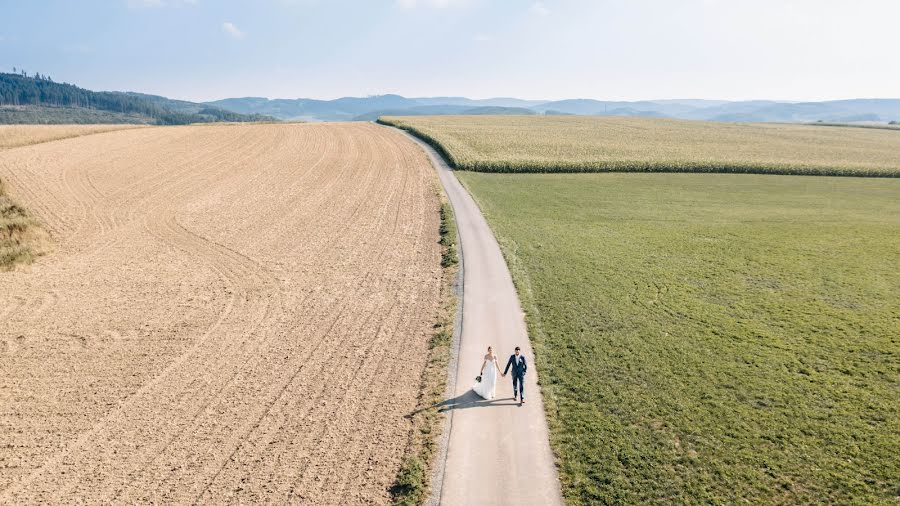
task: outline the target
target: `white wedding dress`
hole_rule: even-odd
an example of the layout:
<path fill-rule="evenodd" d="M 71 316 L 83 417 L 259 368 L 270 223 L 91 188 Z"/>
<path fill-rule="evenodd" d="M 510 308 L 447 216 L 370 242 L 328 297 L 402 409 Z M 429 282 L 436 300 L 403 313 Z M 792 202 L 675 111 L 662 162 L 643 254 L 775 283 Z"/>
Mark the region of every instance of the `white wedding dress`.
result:
<path fill-rule="evenodd" d="M 497 378 L 497 368 L 499 367 L 496 363 L 496 357 L 494 360 L 486 364 L 485 364 L 481 382 L 476 382 L 473 387 L 473 389 L 478 395 L 487 400 L 491 400 L 495 397 Z"/>

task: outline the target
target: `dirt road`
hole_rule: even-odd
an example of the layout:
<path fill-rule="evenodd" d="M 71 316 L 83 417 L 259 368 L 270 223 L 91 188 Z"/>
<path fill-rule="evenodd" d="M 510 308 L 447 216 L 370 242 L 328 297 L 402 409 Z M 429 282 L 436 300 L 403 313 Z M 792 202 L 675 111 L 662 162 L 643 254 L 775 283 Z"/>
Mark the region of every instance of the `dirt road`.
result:
<path fill-rule="evenodd" d="M 318 504 L 385 503 L 412 428 L 404 415 L 414 410 L 439 294 L 438 206 L 431 169 L 425 156 L 401 134 L 368 124 L 143 127 L 11 149 L 0 153 L 0 172 L 15 197 L 43 221 L 55 239 L 54 251 L 30 267 L 0 275 L 0 504 L 23 504 L 43 502 L 136 503 L 308 502 Z"/>
<path fill-rule="evenodd" d="M 454 395 L 445 403 L 450 415 L 450 433 L 442 475 L 438 477 L 439 487 L 431 501 L 444 505 L 534 505 L 549 506 L 562 504 L 560 486 L 548 438 L 548 430 L 537 382 L 537 374 L 521 308 L 510 274 L 495 237 L 477 205 L 442 159 L 429 146 L 410 136 L 427 151 L 438 172 L 455 214 L 458 226 L 464 273 L 461 332 Z M 526 403 L 521 405 L 513 400 L 511 377 L 498 378 L 497 398 L 487 402 L 472 391 L 475 376 L 479 373 L 486 350 L 490 344 L 499 356 L 501 370 L 517 344 L 530 363 L 525 390 Z"/>

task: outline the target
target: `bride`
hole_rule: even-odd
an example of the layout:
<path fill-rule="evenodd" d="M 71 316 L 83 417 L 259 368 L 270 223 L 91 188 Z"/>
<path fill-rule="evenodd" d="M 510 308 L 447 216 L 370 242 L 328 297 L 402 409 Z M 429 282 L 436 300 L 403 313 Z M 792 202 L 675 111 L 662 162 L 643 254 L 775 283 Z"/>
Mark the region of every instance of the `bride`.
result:
<path fill-rule="evenodd" d="M 497 377 L 500 370 L 497 358 L 492 351 L 492 347 L 489 346 L 481 368 L 480 381 L 477 381 L 473 387 L 474 391 L 483 398 L 489 400 L 493 399 L 495 396 Z"/>

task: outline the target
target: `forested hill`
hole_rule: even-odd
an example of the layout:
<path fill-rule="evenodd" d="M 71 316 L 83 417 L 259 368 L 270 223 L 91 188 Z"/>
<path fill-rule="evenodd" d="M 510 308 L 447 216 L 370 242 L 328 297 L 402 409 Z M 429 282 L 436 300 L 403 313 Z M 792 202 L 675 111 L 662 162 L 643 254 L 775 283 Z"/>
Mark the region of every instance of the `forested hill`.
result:
<path fill-rule="evenodd" d="M 5 73 L 0 73 L 0 123 L 139 123 L 169 125 L 212 122 L 235 122 L 272 121 L 271 117 L 258 114 L 241 114 L 206 105 L 180 101 L 170 101 L 161 97 L 129 93 L 111 92 L 97 92 L 81 88 L 70 84 L 53 82 L 51 78 L 37 74 L 33 76 Z"/>

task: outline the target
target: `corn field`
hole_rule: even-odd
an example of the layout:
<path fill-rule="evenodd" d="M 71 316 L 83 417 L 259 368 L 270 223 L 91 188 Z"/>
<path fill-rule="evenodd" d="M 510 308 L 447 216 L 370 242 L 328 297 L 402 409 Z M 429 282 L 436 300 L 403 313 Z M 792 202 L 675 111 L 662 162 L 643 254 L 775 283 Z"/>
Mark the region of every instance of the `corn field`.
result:
<path fill-rule="evenodd" d="M 413 116 L 409 117 L 382 117 L 378 122 L 407 130 L 433 145 L 457 169 L 487 172 L 697 172 L 889 177 L 900 177 L 900 132 L 887 129 L 836 127 L 790 124 L 743 124 L 637 118 L 569 116 Z"/>

